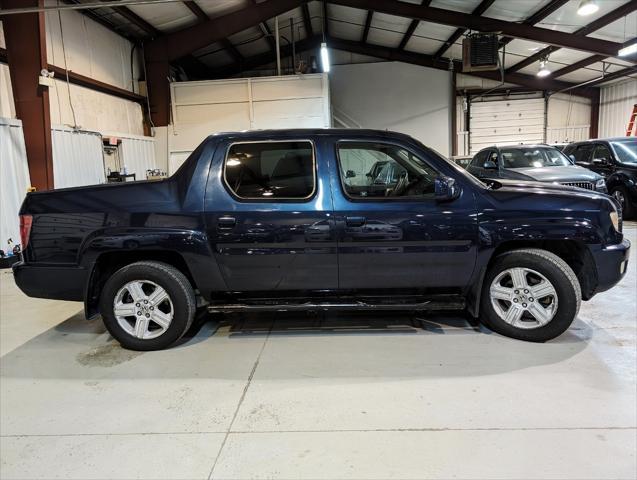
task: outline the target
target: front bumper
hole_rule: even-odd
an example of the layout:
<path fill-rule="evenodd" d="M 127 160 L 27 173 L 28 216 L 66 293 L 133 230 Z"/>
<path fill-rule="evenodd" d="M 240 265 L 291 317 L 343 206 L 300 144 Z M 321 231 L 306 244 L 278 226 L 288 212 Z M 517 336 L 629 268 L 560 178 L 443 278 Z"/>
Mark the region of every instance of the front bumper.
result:
<path fill-rule="evenodd" d="M 31 297 L 71 301 L 83 301 L 85 288 L 87 279 L 87 270 L 81 267 L 73 266 L 64 266 L 52 265 L 50 266 L 30 265 L 22 261 L 12 266 L 15 281 L 18 287 L 27 295 Z"/>
<path fill-rule="evenodd" d="M 597 287 L 594 293 L 599 293 L 608 290 L 617 284 L 624 276 L 627 270 L 631 244 L 628 239 L 624 239 L 621 243 L 607 246 L 593 253 L 594 258 L 597 271 Z"/>

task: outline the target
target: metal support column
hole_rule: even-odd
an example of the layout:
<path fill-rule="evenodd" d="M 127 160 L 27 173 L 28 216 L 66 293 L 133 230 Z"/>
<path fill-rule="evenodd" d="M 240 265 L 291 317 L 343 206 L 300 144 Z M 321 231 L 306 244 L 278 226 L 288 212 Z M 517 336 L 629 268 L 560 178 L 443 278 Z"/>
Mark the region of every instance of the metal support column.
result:
<path fill-rule="evenodd" d="M 11 80 L 17 117 L 22 121 L 31 185 L 38 190 L 54 189 L 51 129 L 49 96 L 48 87 L 39 85 L 39 77 L 42 69 L 47 69 L 46 46 L 45 15 L 43 12 L 8 15 L 2 18 Z M 43 7 L 44 0 L 2 0 L 3 8 Z"/>

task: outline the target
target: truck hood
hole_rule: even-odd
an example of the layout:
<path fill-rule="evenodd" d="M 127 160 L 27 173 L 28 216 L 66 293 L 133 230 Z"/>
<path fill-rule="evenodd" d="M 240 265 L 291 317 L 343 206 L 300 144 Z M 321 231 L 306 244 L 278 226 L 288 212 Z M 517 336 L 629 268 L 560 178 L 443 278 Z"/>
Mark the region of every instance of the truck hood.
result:
<path fill-rule="evenodd" d="M 606 195 L 592 191 L 582 189 L 575 187 L 566 186 L 555 183 L 548 183 L 536 181 L 493 179 L 483 179 L 484 183 L 490 187 L 490 191 L 497 195 L 497 192 L 520 192 L 565 196 L 572 196 L 594 200 L 608 198 Z"/>
<path fill-rule="evenodd" d="M 507 170 L 540 182 L 555 182 L 559 183 L 566 182 L 589 182 L 594 183 L 602 178 L 601 175 L 582 167 L 574 165 L 568 166 L 537 167 L 509 168 Z"/>

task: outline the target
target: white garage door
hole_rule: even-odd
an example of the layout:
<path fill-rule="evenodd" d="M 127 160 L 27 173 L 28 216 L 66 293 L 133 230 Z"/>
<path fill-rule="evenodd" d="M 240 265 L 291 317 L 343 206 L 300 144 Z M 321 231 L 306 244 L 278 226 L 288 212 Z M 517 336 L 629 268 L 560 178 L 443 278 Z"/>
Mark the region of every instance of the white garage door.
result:
<path fill-rule="evenodd" d="M 470 113 L 470 150 L 473 155 L 482 148 L 494 145 L 506 145 L 544 143 L 544 99 L 538 99 L 503 100 L 487 102 L 471 102 Z"/>

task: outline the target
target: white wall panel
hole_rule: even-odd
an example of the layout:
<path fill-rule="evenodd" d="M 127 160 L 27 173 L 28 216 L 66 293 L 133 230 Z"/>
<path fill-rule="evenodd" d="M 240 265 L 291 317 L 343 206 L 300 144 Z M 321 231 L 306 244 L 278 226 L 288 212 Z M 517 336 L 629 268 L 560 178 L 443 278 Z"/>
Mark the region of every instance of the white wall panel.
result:
<path fill-rule="evenodd" d="M 52 141 L 54 176 L 54 185 L 56 189 L 76 186 L 100 184 L 106 182 L 104 169 L 102 139 L 101 135 L 95 132 L 77 131 L 65 127 L 55 126 L 52 130 Z"/>
<path fill-rule="evenodd" d="M 173 122 L 167 133 L 168 154 L 167 159 L 169 173 L 173 173 L 188 155 L 193 150 L 210 134 L 226 131 L 275 128 L 330 127 L 329 86 L 326 74 L 312 74 L 295 76 L 248 78 L 227 80 L 171 83 L 172 114 Z M 159 132 L 160 137 L 165 132 Z"/>
<path fill-rule="evenodd" d="M 26 153 L 21 120 L 0 118 L 0 248 L 5 249 L 8 237 L 16 243 L 20 242 L 18 213 L 30 182 Z"/>
<path fill-rule="evenodd" d="M 61 17 L 66 57 L 66 64 L 68 69 L 78 73 L 127 90 L 137 89 L 137 84 L 132 80 L 139 78 L 139 48 L 135 51 L 133 59 L 133 69 L 131 73 L 131 51 L 133 44 L 121 36 L 111 31 L 77 11 L 66 10 L 61 12 Z M 47 38 L 47 58 L 49 63 L 65 68 L 58 12 L 50 11 L 45 14 L 45 22 Z M 46 0 L 45 5 L 55 5 L 57 0 Z"/>
<path fill-rule="evenodd" d="M 128 173 L 136 173 L 136 180 L 146 180 L 146 171 L 157 168 L 161 168 L 155 160 L 155 141 L 152 137 L 136 136 L 118 136 L 121 140 L 121 162 L 126 166 Z"/>
<path fill-rule="evenodd" d="M 81 129 L 102 132 L 116 131 L 134 135 L 143 135 L 143 119 L 142 108 L 140 104 L 72 84 L 67 85 L 66 81 L 55 80 L 55 86 L 49 89 L 51 116 L 51 124 L 74 126 L 72 107 L 75 111 L 75 117 L 77 124 Z"/>
<path fill-rule="evenodd" d="M 411 135 L 444 155 L 450 154 L 450 111 L 452 107 L 450 76 L 448 72 L 397 62 L 381 62 L 352 65 L 334 65 L 330 74 L 330 91 L 333 109 L 337 117 L 343 119 L 350 127 L 359 126 L 364 128 L 387 129 Z"/>
<path fill-rule="evenodd" d="M 633 107 L 637 102 L 637 79 L 630 79 L 626 81 L 617 83 L 607 86 L 601 88 L 600 111 L 599 134 L 600 138 L 618 136 L 625 136 L 630 114 L 632 113 Z"/>

